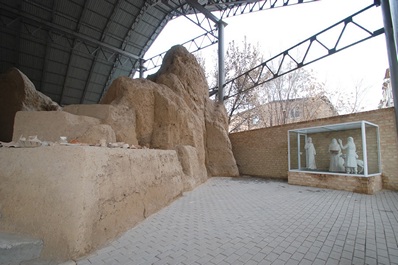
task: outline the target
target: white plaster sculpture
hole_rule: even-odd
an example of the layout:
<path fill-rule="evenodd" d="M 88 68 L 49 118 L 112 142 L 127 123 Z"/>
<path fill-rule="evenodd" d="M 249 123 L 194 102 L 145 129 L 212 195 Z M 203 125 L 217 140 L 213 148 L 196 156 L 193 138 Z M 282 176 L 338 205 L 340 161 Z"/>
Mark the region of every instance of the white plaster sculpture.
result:
<path fill-rule="evenodd" d="M 329 149 L 328 149 L 330 156 L 330 160 L 329 171 L 332 172 L 343 172 L 345 171 L 344 164 L 344 160 L 342 157 L 341 148 L 335 138 L 333 138 L 329 146 Z"/>
<path fill-rule="evenodd" d="M 356 153 L 356 145 L 355 145 L 353 137 L 348 137 L 347 140 L 347 144 L 345 145 L 342 144 L 342 140 L 340 139 L 338 140 L 340 145 L 341 149 L 346 150 L 345 162 L 344 164 L 346 173 L 353 173 L 357 174 L 357 160 L 358 156 Z"/>
<path fill-rule="evenodd" d="M 28 136 L 28 138 L 24 137 L 23 138 L 22 134 L 17 142 L 11 142 L 7 143 L 3 142 L 0 142 L 0 147 L 9 147 L 24 148 L 28 147 L 29 148 L 34 147 L 47 146 L 49 145 L 48 142 L 43 142 L 37 138 L 37 135 L 32 136 Z"/>
<path fill-rule="evenodd" d="M 315 160 L 316 151 L 313 143 L 312 142 L 312 138 L 310 137 L 307 138 L 307 143 L 305 144 L 306 156 L 306 168 L 311 169 L 316 169 L 316 165 Z"/>
<path fill-rule="evenodd" d="M 68 142 L 67 137 L 65 136 L 60 136 L 60 138 L 59 143 L 62 144 L 67 144 Z"/>

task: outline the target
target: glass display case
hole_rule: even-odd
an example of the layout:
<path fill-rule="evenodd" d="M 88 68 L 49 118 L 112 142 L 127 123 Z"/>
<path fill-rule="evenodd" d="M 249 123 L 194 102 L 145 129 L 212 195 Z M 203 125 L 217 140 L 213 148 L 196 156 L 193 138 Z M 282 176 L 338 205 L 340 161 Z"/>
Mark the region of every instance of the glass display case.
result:
<path fill-rule="evenodd" d="M 357 121 L 355 122 L 327 125 L 315 127 L 296 129 L 288 131 L 288 158 L 289 172 L 302 172 L 322 174 L 323 173 L 341 175 L 352 175 L 366 177 L 373 176 L 381 174 L 381 168 L 379 131 L 379 127 L 375 124 L 365 121 Z"/>

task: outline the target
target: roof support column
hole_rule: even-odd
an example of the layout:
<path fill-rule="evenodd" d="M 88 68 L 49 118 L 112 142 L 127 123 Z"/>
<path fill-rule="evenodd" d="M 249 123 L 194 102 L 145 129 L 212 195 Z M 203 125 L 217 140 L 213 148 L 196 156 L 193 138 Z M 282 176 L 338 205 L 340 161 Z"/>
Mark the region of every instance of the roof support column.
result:
<path fill-rule="evenodd" d="M 224 54 L 225 56 L 224 45 L 224 26 L 225 28 L 224 22 L 220 20 L 217 24 L 218 26 L 218 99 L 219 103 L 224 103 L 224 94 L 225 74 L 225 59 Z"/>
<path fill-rule="evenodd" d="M 144 78 L 144 73 L 145 69 L 144 65 L 144 61 L 141 57 L 139 60 L 139 78 Z"/>
<path fill-rule="evenodd" d="M 394 31 L 398 33 L 398 18 L 394 17 L 392 20 L 393 13 L 390 8 L 389 0 L 381 0 L 381 4 L 385 31 L 386 43 L 389 63 L 390 71 L 390 77 L 394 104 L 397 135 L 398 133 L 398 66 L 396 44 L 398 40 L 394 38 Z M 393 8 L 397 9 L 397 3 L 393 4 Z M 397 10 L 393 11 L 397 13 Z"/>
<path fill-rule="evenodd" d="M 218 100 L 220 103 L 224 103 L 224 92 L 223 88 L 225 83 L 225 79 L 224 56 L 224 29 L 227 24 L 220 19 L 215 16 L 198 2 L 198 0 L 186 0 L 187 3 L 193 8 L 199 11 L 207 18 L 213 21 L 217 25 L 218 29 L 218 85 Z"/>

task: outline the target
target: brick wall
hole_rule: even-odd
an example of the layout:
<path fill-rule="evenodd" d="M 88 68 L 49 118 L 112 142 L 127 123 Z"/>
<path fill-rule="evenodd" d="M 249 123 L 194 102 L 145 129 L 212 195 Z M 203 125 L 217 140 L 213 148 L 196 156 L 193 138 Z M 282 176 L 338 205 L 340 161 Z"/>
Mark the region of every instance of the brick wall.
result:
<path fill-rule="evenodd" d="M 382 189 L 382 183 L 381 176 L 379 175 L 368 177 L 356 177 L 340 175 L 322 174 L 315 174 L 303 172 L 289 172 L 289 176 L 288 181 L 289 184 L 307 186 L 322 188 L 341 190 L 350 191 L 358 193 L 369 194 L 373 194 Z"/>
<path fill-rule="evenodd" d="M 365 120 L 378 125 L 380 132 L 380 140 L 383 188 L 388 189 L 398 190 L 398 144 L 394 107 L 377 110 L 308 121 L 254 130 L 235 133 L 230 134 L 233 150 L 238 166 L 241 175 L 251 175 L 261 177 L 287 179 L 288 173 L 288 151 L 287 134 L 288 130 L 331 124 L 351 122 Z M 338 135 L 345 145 L 348 134 L 354 137 L 359 156 L 363 158 L 360 136 L 351 131 L 338 133 Z M 318 142 L 314 142 L 316 148 L 318 153 L 326 152 L 325 147 L 327 150 L 331 135 L 320 137 Z M 377 165 L 377 156 L 373 152 L 368 152 L 370 174 Z M 328 158 L 317 157 L 318 168 L 328 168 Z M 369 149 L 376 144 L 374 141 L 369 140 Z M 372 131 L 367 129 L 368 134 L 367 138 L 371 137 Z"/>

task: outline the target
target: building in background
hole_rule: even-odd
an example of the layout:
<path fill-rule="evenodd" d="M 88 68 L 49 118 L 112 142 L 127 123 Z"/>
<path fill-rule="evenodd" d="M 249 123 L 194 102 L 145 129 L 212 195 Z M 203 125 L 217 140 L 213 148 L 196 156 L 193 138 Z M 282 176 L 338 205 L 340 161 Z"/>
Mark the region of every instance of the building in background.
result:
<path fill-rule="evenodd" d="M 378 107 L 381 108 L 385 108 L 394 106 L 392 89 L 390 77 L 390 69 L 386 69 L 385 75 L 382 87 L 382 99 L 380 102 Z"/>
<path fill-rule="evenodd" d="M 320 96 L 318 97 L 299 98 L 295 99 L 273 101 L 237 114 L 231 119 L 229 126 L 229 132 L 236 132 L 254 129 L 274 126 L 291 123 L 316 119 L 329 117 L 339 115 L 336 109 L 326 96 Z"/>

